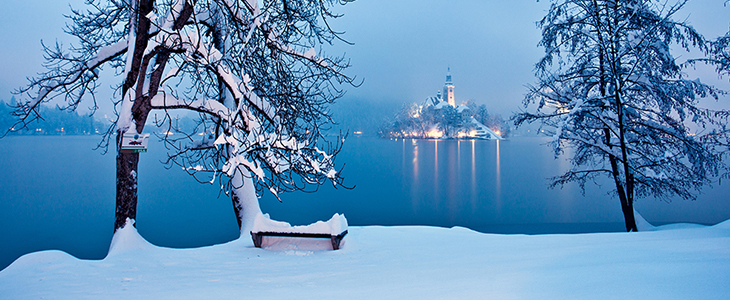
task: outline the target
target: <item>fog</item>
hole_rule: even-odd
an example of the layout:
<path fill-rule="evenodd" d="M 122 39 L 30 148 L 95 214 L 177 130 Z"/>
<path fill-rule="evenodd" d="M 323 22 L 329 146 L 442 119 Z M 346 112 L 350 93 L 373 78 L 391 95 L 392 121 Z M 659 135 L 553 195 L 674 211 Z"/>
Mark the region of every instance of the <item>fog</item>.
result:
<path fill-rule="evenodd" d="M 335 12 L 345 15 L 331 22 L 332 29 L 344 33 L 340 36 L 354 45 L 338 41 L 322 50 L 331 55 L 345 55 L 353 65 L 345 73 L 356 78 L 362 83 L 359 87 L 343 86 L 346 94 L 333 109 L 336 120 L 345 125 L 360 126 L 361 121 L 352 117 L 380 122 L 379 116 L 388 117 L 404 103 L 421 103 L 428 97 L 433 96 L 443 85 L 447 69 L 451 69 L 458 103 L 468 100 L 487 105 L 490 111 L 507 117 L 521 108 L 521 102 L 527 85 L 534 82 L 533 68 L 544 51 L 538 47 L 540 32 L 535 22 L 541 20 L 551 1 L 519 0 L 510 1 L 488 0 L 439 1 L 433 0 L 359 0 L 336 8 Z M 0 16 L 0 76 L 0 100 L 10 100 L 11 91 L 27 83 L 25 78 L 42 71 L 43 56 L 40 40 L 50 44 L 58 40 L 66 44 L 72 40 L 62 32 L 66 21 L 63 15 L 70 13 L 69 4 L 59 1 L 15 1 L 5 4 Z M 725 6 L 725 0 L 693 0 L 677 15 L 677 19 L 685 19 L 708 38 L 714 38 L 727 32 L 730 24 L 730 6 Z M 112 96 L 110 86 L 119 83 L 110 77 L 100 87 L 100 115 L 113 113 L 110 101 L 104 101 Z M 695 72 L 705 81 L 727 88 L 727 78 L 719 80 L 709 67 Z M 80 106 L 81 113 L 87 113 L 91 103 Z M 80 8 L 83 1 L 73 0 L 70 5 Z M 674 52 L 681 59 L 688 58 L 691 54 Z M 107 70 L 107 77 L 113 75 Z"/>

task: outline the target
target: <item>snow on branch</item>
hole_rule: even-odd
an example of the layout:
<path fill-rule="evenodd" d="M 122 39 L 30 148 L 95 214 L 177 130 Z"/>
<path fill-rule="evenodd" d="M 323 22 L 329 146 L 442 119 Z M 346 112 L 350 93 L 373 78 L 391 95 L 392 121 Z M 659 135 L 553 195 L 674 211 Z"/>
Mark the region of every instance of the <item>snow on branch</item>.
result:
<path fill-rule="evenodd" d="M 694 48 L 712 54 L 713 44 L 705 42 L 701 35 L 686 23 L 671 20 L 687 1 L 679 0 L 673 6 L 669 2 L 581 0 L 559 0 L 554 2 L 547 14 L 538 24 L 542 30 L 542 39 L 538 45 L 545 47 L 545 56 L 536 64 L 537 85 L 531 87 L 524 101 L 525 107 L 535 105 L 535 111 L 519 113 L 512 118 L 517 124 L 537 122 L 548 128 L 544 131 L 553 137 L 552 145 L 557 157 L 565 147 L 572 147 L 571 170 L 553 180 L 558 183 L 577 181 L 582 183 L 593 174 L 606 173 L 613 178 L 623 203 L 630 207 L 635 192 L 637 196 L 659 196 L 676 195 L 691 199 L 690 189 L 698 189 L 712 177 L 730 171 L 721 161 L 728 152 L 718 151 L 728 139 L 725 123 L 730 112 L 722 110 L 715 111 L 699 107 L 699 98 L 711 97 L 717 99 L 722 92 L 697 80 L 683 79 L 682 68 L 670 51 L 676 46 L 686 49 Z"/>
<path fill-rule="evenodd" d="M 150 103 L 153 109 L 185 109 L 199 112 L 209 114 L 224 120 L 233 120 L 233 114 L 229 109 L 219 102 L 211 99 L 204 99 L 189 101 L 181 99 L 163 91 L 151 98 Z"/>

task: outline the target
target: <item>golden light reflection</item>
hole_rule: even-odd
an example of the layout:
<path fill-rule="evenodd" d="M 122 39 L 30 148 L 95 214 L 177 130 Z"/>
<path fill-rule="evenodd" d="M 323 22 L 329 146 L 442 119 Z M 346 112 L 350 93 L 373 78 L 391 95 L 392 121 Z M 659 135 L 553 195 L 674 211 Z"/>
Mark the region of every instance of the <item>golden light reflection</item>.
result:
<path fill-rule="evenodd" d="M 434 186 L 436 194 L 437 194 L 438 190 L 437 191 L 439 181 L 438 178 L 439 173 L 438 166 L 439 166 L 438 161 L 438 140 L 435 140 L 434 143 Z"/>
<path fill-rule="evenodd" d="M 438 174 L 438 140 L 434 141 L 434 156 L 435 170 L 436 172 L 434 173 Z"/>
<path fill-rule="evenodd" d="M 496 186 L 495 190 L 497 195 L 496 200 L 497 210 L 501 209 L 502 200 L 501 197 L 501 184 L 500 163 L 500 141 L 496 139 Z"/>
<path fill-rule="evenodd" d="M 412 151 L 413 151 L 412 156 L 413 154 L 412 161 L 412 169 L 413 175 L 412 173 L 411 196 L 411 201 L 412 207 L 415 211 L 419 206 L 419 198 L 417 193 L 419 185 L 419 162 L 418 164 L 419 149 L 418 144 L 416 139 L 411 139 Z M 405 148 L 405 142 L 404 145 Z M 405 174 L 405 168 L 404 171 Z"/>
<path fill-rule="evenodd" d="M 418 150 L 418 145 L 415 140 L 412 140 L 413 146 L 413 159 L 412 161 L 413 167 L 414 181 L 418 179 L 418 157 L 419 155 Z M 415 187 L 415 183 L 417 182 L 413 182 Z"/>
<path fill-rule="evenodd" d="M 471 203 L 473 211 L 476 207 L 476 193 L 477 195 L 476 186 L 476 175 L 475 154 L 475 140 L 471 140 L 471 199 Z"/>
<path fill-rule="evenodd" d="M 405 140 L 403 140 L 402 143 L 402 151 L 401 149 L 402 157 L 402 165 L 401 170 L 405 170 L 406 168 L 406 155 L 405 144 Z M 406 173 L 404 172 L 403 172 L 401 173 Z M 404 174 L 403 176 L 405 176 Z"/>
<path fill-rule="evenodd" d="M 458 141 L 457 142 L 457 160 L 456 162 L 458 167 L 458 171 L 460 172 L 461 168 L 461 161 L 460 157 L 461 152 L 460 149 L 461 143 L 462 141 L 460 140 Z M 461 173 L 457 173 L 459 174 Z"/>

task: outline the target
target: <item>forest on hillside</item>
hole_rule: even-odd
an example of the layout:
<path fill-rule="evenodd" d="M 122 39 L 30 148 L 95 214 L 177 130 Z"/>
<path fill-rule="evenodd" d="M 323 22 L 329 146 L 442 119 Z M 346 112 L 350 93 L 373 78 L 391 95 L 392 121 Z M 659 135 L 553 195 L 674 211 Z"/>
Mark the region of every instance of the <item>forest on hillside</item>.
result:
<path fill-rule="evenodd" d="M 86 135 L 103 133 L 108 129 L 109 125 L 97 120 L 91 115 L 79 115 L 76 111 L 62 110 L 56 107 L 43 106 L 40 110 L 42 117 L 32 122 L 23 128 L 16 125 L 17 119 L 14 113 L 13 98 L 9 104 L 4 101 L 0 101 L 0 135 L 8 134 L 9 135 Z"/>

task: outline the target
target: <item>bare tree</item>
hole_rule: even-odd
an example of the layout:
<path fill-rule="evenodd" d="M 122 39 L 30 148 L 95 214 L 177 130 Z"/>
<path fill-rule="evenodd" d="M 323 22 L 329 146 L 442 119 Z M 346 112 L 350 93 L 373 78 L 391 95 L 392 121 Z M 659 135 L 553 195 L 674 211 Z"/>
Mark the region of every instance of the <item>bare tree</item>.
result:
<path fill-rule="evenodd" d="M 74 10 L 70 17 L 71 22 L 66 31 L 79 39 L 79 45 L 66 50 L 60 45 L 45 48 L 48 71 L 30 80 L 30 84 L 17 92 L 31 98 L 17 106 L 18 124 L 24 126 L 38 117 L 40 104 L 62 96 L 68 108 L 74 109 L 83 101 L 97 101 L 94 95 L 98 87 L 98 71 L 105 66 L 113 67 L 122 81 L 117 90 L 122 97 L 114 103 L 119 117 L 106 134 L 102 143 L 116 143 L 117 185 L 115 230 L 124 227 L 128 219 L 136 220 L 138 153 L 120 151 L 121 137 L 126 133 L 142 133 L 150 115 L 160 111 L 153 124 L 172 130 L 183 130 L 175 125 L 171 110 L 185 110 L 199 113 L 198 126 L 185 132 L 183 139 L 164 138 L 170 149 L 170 162 L 178 163 L 194 175 L 208 174 L 208 181 L 214 182 L 217 178 L 231 195 L 239 224 L 244 231 L 259 210 L 257 193 L 265 190 L 277 195 L 281 192 L 296 190 L 330 181 L 337 186 L 343 182 L 333 163 L 344 139 L 339 136 L 333 145 L 325 141 L 323 132 L 332 121 L 326 107 L 342 95 L 341 84 L 352 84 L 353 79 L 341 73 L 349 64 L 344 58 L 325 56 L 321 47 L 338 39 L 338 34 L 329 28 L 328 20 L 339 16 L 330 11 L 333 6 L 348 1 L 274 0 L 87 0 L 87 10 Z"/>
<path fill-rule="evenodd" d="M 673 44 L 686 49 L 695 48 L 706 52 L 708 48 L 702 36 L 686 23 L 674 21 L 672 16 L 685 5 L 686 0 L 680 0 L 672 6 L 663 1 L 625 0 L 555 0 L 545 17 L 538 23 L 542 30 L 541 46 L 545 47 L 545 55 L 536 66 L 538 85 L 532 86 L 524 102 L 526 107 L 535 106 L 535 111 L 519 113 L 513 117 L 517 124 L 539 121 L 553 137 L 552 146 L 557 157 L 567 147 L 572 147 L 571 169 L 553 180 L 553 186 L 577 181 L 583 188 L 586 182 L 603 175 L 612 179 L 621 205 L 627 231 L 637 231 L 632 205 L 637 197 L 653 196 L 665 199 L 675 195 L 694 200 L 694 194 L 714 176 L 727 174 L 726 166 L 722 162 L 724 148 L 717 142 L 719 137 L 726 136 L 727 111 L 715 111 L 700 107 L 699 98 L 712 96 L 716 99 L 719 91 L 696 80 L 687 80 L 670 50 Z"/>

